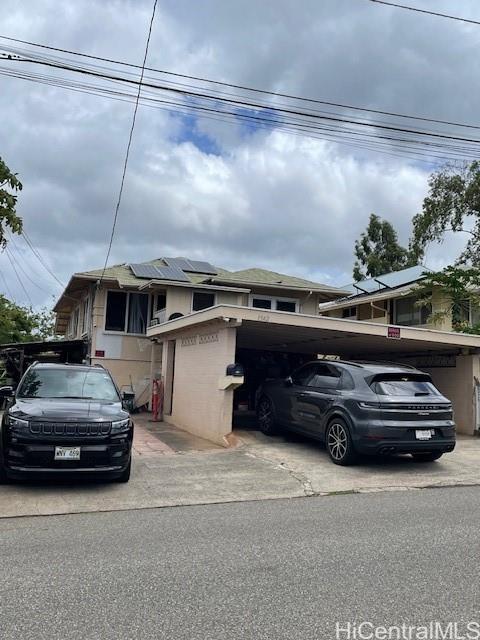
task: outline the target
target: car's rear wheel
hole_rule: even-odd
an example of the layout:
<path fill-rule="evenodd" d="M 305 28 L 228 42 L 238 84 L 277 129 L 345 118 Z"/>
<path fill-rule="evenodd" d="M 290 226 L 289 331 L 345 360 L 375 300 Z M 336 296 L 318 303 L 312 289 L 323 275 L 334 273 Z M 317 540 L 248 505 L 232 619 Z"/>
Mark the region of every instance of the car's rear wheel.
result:
<path fill-rule="evenodd" d="M 412 453 L 412 458 L 413 456 L 414 461 L 421 462 L 432 462 L 437 460 L 442 457 L 443 453 L 444 452 L 429 452 L 427 453 Z"/>
<path fill-rule="evenodd" d="M 278 431 L 275 421 L 273 405 L 270 399 L 266 397 L 262 397 L 257 406 L 257 420 L 260 430 L 266 435 L 270 436 L 275 435 Z"/>
<path fill-rule="evenodd" d="M 122 475 L 117 478 L 116 481 L 120 483 L 126 483 L 129 481 L 131 473 L 131 460 L 130 460 L 127 467 L 126 468 L 123 472 Z"/>
<path fill-rule="evenodd" d="M 350 465 L 355 463 L 357 459 L 357 454 L 354 447 L 349 430 L 345 422 L 340 418 L 334 418 L 328 426 L 325 439 L 327 451 L 333 463 L 344 466 Z"/>

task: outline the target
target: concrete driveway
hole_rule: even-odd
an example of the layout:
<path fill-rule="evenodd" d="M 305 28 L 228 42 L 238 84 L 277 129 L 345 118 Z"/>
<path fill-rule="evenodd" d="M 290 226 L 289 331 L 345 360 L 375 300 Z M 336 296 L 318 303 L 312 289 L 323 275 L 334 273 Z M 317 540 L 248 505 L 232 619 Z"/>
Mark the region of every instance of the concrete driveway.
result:
<path fill-rule="evenodd" d="M 428 487 L 480 484 L 480 438 L 460 438 L 456 451 L 433 463 L 415 463 L 407 456 L 381 460 L 368 460 L 355 467 L 344 468 L 333 465 L 321 445 L 298 437 L 282 437 L 268 438 L 253 429 L 236 431 L 239 443 L 235 449 L 224 449 L 163 423 L 151 424 L 146 416 L 138 416 L 134 448 L 133 474 L 129 484 L 105 483 L 27 483 L 7 485 L 0 488 L 0 517 L 138 509 L 182 505 L 300 497 L 341 493 L 417 489 Z"/>

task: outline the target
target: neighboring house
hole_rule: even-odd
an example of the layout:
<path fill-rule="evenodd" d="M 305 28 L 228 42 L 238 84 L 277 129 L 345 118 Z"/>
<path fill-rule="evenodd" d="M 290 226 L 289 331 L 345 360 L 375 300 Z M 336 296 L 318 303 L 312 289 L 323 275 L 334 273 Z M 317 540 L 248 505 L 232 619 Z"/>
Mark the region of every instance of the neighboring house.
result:
<path fill-rule="evenodd" d="M 420 265 L 355 283 L 346 288 L 351 291 L 350 295 L 338 300 L 326 303 L 320 305 L 320 314 L 330 317 L 343 318 L 404 326 L 439 329 L 445 331 L 452 331 L 452 319 L 450 309 L 450 302 L 440 288 L 433 289 L 431 306 L 418 306 L 417 301 L 416 289 L 423 278 L 424 272 L 429 270 L 425 267 Z M 470 306 L 469 301 L 465 301 L 464 316 L 463 320 L 471 325 L 479 323 L 478 311 Z"/>
<path fill-rule="evenodd" d="M 218 305 L 231 305 L 318 316 L 319 304 L 344 296 L 343 290 L 303 279 L 260 269 L 249 269 L 232 272 L 214 267 L 208 263 L 177 258 L 161 258 L 140 264 L 122 264 L 107 268 L 102 277 L 102 269 L 74 274 L 54 309 L 57 315 L 56 332 L 68 339 L 83 338 L 88 346 L 88 359 L 92 364 L 101 363 L 109 369 L 121 388 L 134 388 L 137 406 L 149 402 L 151 378 L 161 373 L 161 348 L 146 337 L 147 328 Z"/>

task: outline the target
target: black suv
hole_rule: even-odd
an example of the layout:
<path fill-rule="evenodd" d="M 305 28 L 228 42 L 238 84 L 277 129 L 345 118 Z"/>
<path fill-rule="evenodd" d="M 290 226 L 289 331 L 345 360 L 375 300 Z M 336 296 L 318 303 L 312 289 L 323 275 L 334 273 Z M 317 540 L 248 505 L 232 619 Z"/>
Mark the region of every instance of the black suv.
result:
<path fill-rule="evenodd" d="M 131 451 L 134 427 L 129 415 L 125 408 L 128 394 L 124 394 L 123 403 L 117 388 L 108 371 L 99 366 L 70 365 L 35 363 L 25 373 L 16 391 L 11 387 L 0 388 L 0 398 L 10 398 L 1 423 L 0 454 L 0 476 L 3 480 L 30 475 L 68 476 L 73 475 L 107 477 L 128 483 L 131 467 Z"/>
<path fill-rule="evenodd" d="M 358 454 L 379 454 L 410 453 L 417 461 L 433 461 L 455 448 L 455 428 L 451 404 L 434 386 L 429 375 L 411 367 L 394 364 L 319 360 L 304 365 L 284 380 L 266 381 L 257 391 L 257 417 L 260 429 L 270 436 L 279 426 L 324 441 L 331 460 L 337 465 L 353 464 Z"/>

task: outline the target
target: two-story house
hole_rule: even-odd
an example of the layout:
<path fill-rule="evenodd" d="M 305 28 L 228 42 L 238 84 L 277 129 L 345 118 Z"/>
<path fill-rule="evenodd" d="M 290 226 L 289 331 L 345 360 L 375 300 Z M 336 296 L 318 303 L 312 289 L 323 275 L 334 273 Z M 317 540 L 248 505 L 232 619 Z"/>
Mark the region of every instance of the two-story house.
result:
<path fill-rule="evenodd" d="M 453 327 L 450 301 L 440 287 L 433 288 L 431 306 L 418 306 L 416 291 L 428 269 L 421 265 L 413 267 L 357 282 L 345 287 L 350 293 L 343 298 L 320 304 L 320 313 L 328 317 L 343 318 L 402 326 L 452 331 Z M 472 326 L 480 322 L 479 311 L 466 299 L 460 320 Z"/>
<path fill-rule="evenodd" d="M 145 263 L 116 265 L 104 270 L 100 269 L 74 274 L 54 309 L 57 315 L 56 331 L 68 339 L 84 339 L 88 344 L 88 354 L 91 364 L 100 363 L 108 368 L 121 388 L 135 391 L 137 407 L 149 402 L 151 378 L 161 374 L 161 352 L 152 354 L 155 344 L 146 336 L 147 328 L 218 305 L 233 305 L 302 314 L 318 314 L 319 303 L 345 296 L 343 290 L 307 280 L 262 269 L 231 271 L 215 267 L 209 263 L 181 258 L 160 258 Z"/>

